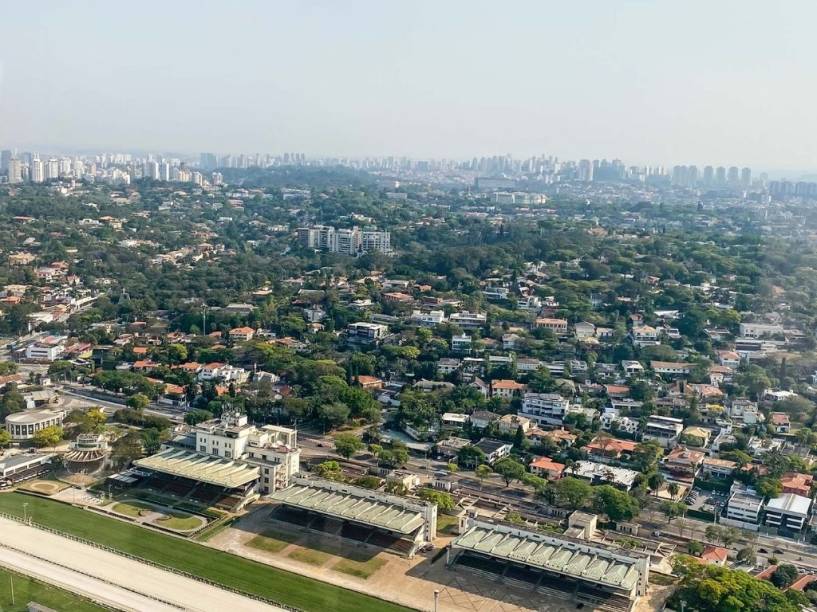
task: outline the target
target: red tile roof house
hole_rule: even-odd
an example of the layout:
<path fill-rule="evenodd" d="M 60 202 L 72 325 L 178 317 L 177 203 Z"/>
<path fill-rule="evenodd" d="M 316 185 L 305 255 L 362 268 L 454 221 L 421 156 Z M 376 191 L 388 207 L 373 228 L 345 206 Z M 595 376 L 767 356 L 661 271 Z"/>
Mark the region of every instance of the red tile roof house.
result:
<path fill-rule="evenodd" d="M 530 462 L 529 466 L 533 474 L 547 478 L 549 480 L 555 480 L 561 478 L 565 468 L 564 464 L 558 463 L 547 457 L 537 457 Z"/>
<path fill-rule="evenodd" d="M 239 327 L 239 328 L 230 329 L 229 336 L 231 340 L 240 342 L 252 340 L 255 334 L 255 330 L 250 327 Z"/>
<path fill-rule="evenodd" d="M 358 385 L 364 389 L 382 389 L 384 384 L 382 380 L 377 377 L 373 376 L 365 375 L 358 375 L 355 379 Z"/>
<path fill-rule="evenodd" d="M 726 564 L 728 557 L 728 550 L 722 547 L 711 545 L 707 545 L 700 556 L 701 560 L 708 564 L 714 564 L 722 566 Z"/>
<path fill-rule="evenodd" d="M 511 399 L 514 395 L 514 394 L 523 392 L 527 385 L 512 380 L 508 380 L 500 379 L 491 381 L 491 397 L 499 397 L 503 399 Z"/>
<path fill-rule="evenodd" d="M 791 428 L 789 417 L 787 414 L 780 412 L 772 412 L 770 415 L 770 421 L 776 433 L 782 434 L 789 433 Z"/>
<path fill-rule="evenodd" d="M 634 452 L 637 445 L 636 441 L 625 440 L 604 436 L 598 436 L 584 447 L 592 458 L 601 460 L 610 459 L 619 459 L 623 455 L 630 455 Z"/>
<path fill-rule="evenodd" d="M 810 497 L 810 492 L 814 478 L 812 475 L 793 472 L 787 472 L 781 477 L 782 493 L 792 493 L 806 497 Z"/>

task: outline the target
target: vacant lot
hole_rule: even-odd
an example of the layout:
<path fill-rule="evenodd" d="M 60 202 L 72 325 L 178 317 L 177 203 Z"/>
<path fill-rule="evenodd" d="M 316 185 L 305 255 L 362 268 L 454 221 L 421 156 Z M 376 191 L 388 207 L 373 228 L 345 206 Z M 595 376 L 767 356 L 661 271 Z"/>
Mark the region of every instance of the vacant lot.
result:
<path fill-rule="evenodd" d="M 28 513 L 35 522 L 208 579 L 214 582 L 307 610 L 350 612 L 407 610 L 406 608 L 379 599 L 245 559 L 192 542 L 148 530 L 139 526 L 45 499 L 14 493 L 0 495 L 0 511 L 19 517 L 23 516 L 23 503 L 28 503 Z"/>

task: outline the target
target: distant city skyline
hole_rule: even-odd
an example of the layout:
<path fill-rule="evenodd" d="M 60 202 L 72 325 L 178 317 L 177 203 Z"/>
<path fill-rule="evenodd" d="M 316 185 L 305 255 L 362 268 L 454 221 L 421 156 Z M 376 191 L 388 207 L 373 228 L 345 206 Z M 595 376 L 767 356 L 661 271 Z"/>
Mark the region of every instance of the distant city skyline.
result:
<path fill-rule="evenodd" d="M 34 150 L 80 149 L 154 151 L 302 151 L 311 156 L 365 157 L 386 155 L 462 159 L 508 151 L 521 157 L 550 151 L 568 159 L 624 157 L 634 164 L 739 165 L 792 176 L 817 173 L 817 117 L 810 102 L 817 97 L 817 82 L 810 77 L 817 44 L 809 29 L 817 16 L 816 4 L 799 0 L 776 5 L 760 1 L 674 4 L 600 1 L 577 5 L 519 1 L 502 7 L 490 2 L 336 3 L 321 1 L 293 3 L 142 2 L 140 11 L 121 10 L 93 1 L 68 4 L 46 0 L 33 4 L 6 7 L 0 29 L 0 146 Z"/>

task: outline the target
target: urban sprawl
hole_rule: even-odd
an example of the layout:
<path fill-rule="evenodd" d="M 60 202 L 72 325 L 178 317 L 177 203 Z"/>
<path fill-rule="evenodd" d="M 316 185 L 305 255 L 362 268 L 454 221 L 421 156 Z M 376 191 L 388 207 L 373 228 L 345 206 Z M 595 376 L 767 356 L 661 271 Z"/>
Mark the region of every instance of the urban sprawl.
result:
<path fill-rule="evenodd" d="M 817 182 L 773 179 L 739 166 L 630 166 L 618 160 L 492 157 L 456 160 L 312 158 L 300 153 L 261 155 L 44 154 L 0 151 L 0 409 L 0 545 L 58 565 L 36 542 L 70 536 L 72 545 L 101 544 L 112 558 L 126 552 L 135 567 L 165 568 L 252 609 L 491 610 L 801 610 L 817 605 L 817 519 L 813 502 L 817 469 Z M 124 607 L 125 593 L 178 609 L 188 606 L 183 594 L 104 576 L 101 562 L 75 570 L 123 592 L 104 601 Z M 3 540 L 19 532 L 26 545 Z"/>

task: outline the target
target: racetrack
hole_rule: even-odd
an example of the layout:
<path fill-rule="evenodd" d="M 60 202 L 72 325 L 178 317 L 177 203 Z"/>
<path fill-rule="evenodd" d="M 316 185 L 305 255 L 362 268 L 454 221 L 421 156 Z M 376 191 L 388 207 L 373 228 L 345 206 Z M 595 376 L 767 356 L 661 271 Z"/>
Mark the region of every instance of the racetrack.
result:
<path fill-rule="evenodd" d="M 0 518 L 0 564 L 16 571 L 122 610 L 166 612 L 184 610 L 205 612 L 227 610 L 234 612 L 270 611 L 279 609 L 259 601 L 110 552 L 4 518 Z"/>

